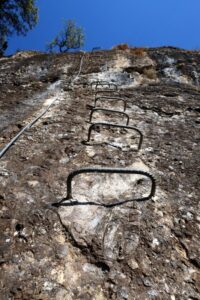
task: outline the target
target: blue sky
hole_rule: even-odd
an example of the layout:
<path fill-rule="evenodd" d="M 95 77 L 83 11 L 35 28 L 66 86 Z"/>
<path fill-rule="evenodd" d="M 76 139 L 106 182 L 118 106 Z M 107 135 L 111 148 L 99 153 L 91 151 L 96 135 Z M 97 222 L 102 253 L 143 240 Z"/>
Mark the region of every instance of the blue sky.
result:
<path fill-rule="evenodd" d="M 141 46 L 154 47 L 166 45 L 189 49 L 200 49 L 200 0 L 44 0 L 37 0 L 37 4 L 39 8 L 39 21 L 37 26 L 24 37 L 14 37 L 10 38 L 7 54 L 11 54 L 18 49 L 23 50 L 39 50 L 44 51 L 47 43 L 51 41 L 62 28 L 63 24 L 63 20 L 71 19 L 75 20 L 77 25 L 83 27 L 86 37 L 84 49 L 88 50 L 98 46 L 104 49 L 109 49 L 113 46 L 120 43 L 127 43 L 133 46 Z"/>

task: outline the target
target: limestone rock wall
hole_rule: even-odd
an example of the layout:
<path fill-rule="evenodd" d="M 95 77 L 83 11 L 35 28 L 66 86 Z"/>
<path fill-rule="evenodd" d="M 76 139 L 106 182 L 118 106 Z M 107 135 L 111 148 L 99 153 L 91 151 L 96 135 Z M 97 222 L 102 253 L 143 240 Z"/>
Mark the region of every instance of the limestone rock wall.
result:
<path fill-rule="evenodd" d="M 2 149 L 19 130 L 48 106 L 51 101 L 56 100 L 47 113 L 15 143 L 0 160 L 0 264 L 1 290 L 0 299 L 84 299 L 93 300 L 114 299 L 200 299 L 200 246 L 199 183 L 200 95 L 199 91 L 200 53 L 166 47 L 154 49 L 137 49 L 102 51 L 85 53 L 80 74 L 76 77 L 79 71 L 80 63 L 83 53 L 75 53 L 51 55 L 39 53 L 24 53 L 8 58 L 0 58 L 0 131 L 0 148 Z M 94 104 L 95 90 L 89 84 L 97 80 L 103 80 L 117 84 L 121 96 L 127 99 L 126 113 L 130 116 L 130 125 L 139 129 L 144 135 L 142 146 L 138 152 L 139 137 L 136 132 L 121 129 L 98 127 L 92 132 L 90 144 L 83 143 L 87 138 L 91 108 Z M 58 202 L 66 196 L 66 179 L 70 171 L 87 166 L 134 168 L 152 173 L 156 180 L 156 195 L 148 201 L 135 201 L 112 207 L 97 205 L 90 205 L 90 201 L 106 204 L 122 200 L 139 198 L 147 195 L 151 187 L 149 180 L 142 176 L 114 174 L 110 175 L 94 174 L 78 175 L 73 182 L 73 198 L 79 202 L 57 207 L 50 205 Z M 108 121 L 117 124 L 125 124 L 127 120 L 119 115 L 112 115 L 98 111 L 93 116 L 93 122 Z M 100 101 L 98 106 L 123 111 L 123 101 Z M 74 81 L 69 85 L 73 75 Z"/>

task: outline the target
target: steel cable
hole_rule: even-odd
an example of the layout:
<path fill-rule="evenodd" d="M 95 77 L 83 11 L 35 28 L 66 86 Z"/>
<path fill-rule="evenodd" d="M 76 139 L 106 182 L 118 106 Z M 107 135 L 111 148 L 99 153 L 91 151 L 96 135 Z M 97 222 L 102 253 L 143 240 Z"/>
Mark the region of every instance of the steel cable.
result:
<path fill-rule="evenodd" d="M 10 148 L 19 138 L 25 131 L 33 126 L 43 115 L 47 113 L 47 112 L 50 108 L 55 102 L 55 101 L 58 100 L 57 98 L 53 100 L 51 104 L 49 104 L 47 108 L 42 112 L 34 119 L 24 127 L 22 129 L 9 143 L 4 146 L 4 147 L 0 152 L 0 157 L 1 159 L 4 155 Z M 85 52 L 84 51 L 80 61 L 80 65 L 79 68 L 78 73 L 68 84 L 68 86 L 74 82 L 79 76 L 82 70 L 84 56 L 85 54 Z"/>

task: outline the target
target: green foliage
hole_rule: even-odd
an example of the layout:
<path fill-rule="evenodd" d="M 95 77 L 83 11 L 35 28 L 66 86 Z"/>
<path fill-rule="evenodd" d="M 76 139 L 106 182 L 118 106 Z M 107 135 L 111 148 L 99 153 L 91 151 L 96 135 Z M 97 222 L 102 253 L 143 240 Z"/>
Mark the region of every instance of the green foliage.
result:
<path fill-rule="evenodd" d="M 0 0 L 0 54 L 3 54 L 7 47 L 8 41 L 7 43 L 8 38 L 15 33 L 18 35 L 24 35 L 37 24 L 38 16 L 38 11 L 35 5 L 35 0 Z"/>
<path fill-rule="evenodd" d="M 58 48 L 60 52 L 66 52 L 70 50 L 71 49 L 77 49 L 81 48 L 84 44 L 85 37 L 83 31 L 84 30 L 80 27 L 77 27 L 74 21 L 73 20 L 69 20 L 64 24 L 64 28 L 54 39 L 54 40 L 47 45 L 47 50 L 51 52 L 52 52 L 54 48 Z"/>

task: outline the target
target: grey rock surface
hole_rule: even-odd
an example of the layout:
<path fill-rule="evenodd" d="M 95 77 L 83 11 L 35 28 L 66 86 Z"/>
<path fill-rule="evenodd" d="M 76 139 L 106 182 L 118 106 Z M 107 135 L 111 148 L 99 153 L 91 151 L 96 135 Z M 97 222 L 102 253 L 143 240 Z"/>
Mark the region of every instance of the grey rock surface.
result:
<path fill-rule="evenodd" d="M 200 231 L 199 188 L 200 94 L 199 85 L 200 63 L 200 53 L 167 47 L 152 49 L 137 49 L 101 51 L 85 54 L 80 74 L 69 87 L 69 80 L 78 73 L 82 53 L 75 53 L 51 55 L 39 53 L 26 54 L 0 59 L 0 121 L 0 148 L 2 149 L 19 130 L 56 99 L 50 110 L 11 147 L 0 161 L 0 284 L 1 290 L 0 299 L 57 299 L 90 299 L 98 300 L 109 299 L 200 299 Z M 94 102 L 95 90 L 91 88 L 90 83 L 96 80 L 108 80 L 119 86 L 121 96 L 127 99 L 127 112 L 130 117 L 130 125 L 138 128 L 143 133 L 144 138 L 141 150 L 137 151 L 138 135 L 130 130 L 99 127 L 92 132 L 91 140 L 89 144 L 82 143 L 87 139 L 89 114 Z M 140 175 L 98 174 L 84 174 L 76 176 L 73 181 L 73 200 L 81 203 L 65 201 L 65 205 L 59 207 L 51 206 L 66 197 L 67 190 L 66 183 L 67 175 L 73 170 L 87 166 L 133 168 L 149 172 L 156 178 L 156 195 L 148 201 L 134 201 L 112 207 L 106 207 L 101 205 L 118 201 L 143 197 L 148 194 L 151 187 L 149 180 Z M 125 121 L 116 116 L 99 112 L 94 115 L 94 122 L 98 121 L 117 123 Z M 122 110 L 123 106 L 120 102 L 102 101 L 101 105 L 111 109 Z M 100 205 L 91 205 L 97 201 Z"/>

